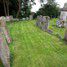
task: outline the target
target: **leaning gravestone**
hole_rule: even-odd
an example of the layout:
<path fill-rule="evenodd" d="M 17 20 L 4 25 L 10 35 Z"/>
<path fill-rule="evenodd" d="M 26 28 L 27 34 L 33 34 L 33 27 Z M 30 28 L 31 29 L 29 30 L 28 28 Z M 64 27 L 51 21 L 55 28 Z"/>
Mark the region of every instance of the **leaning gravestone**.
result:
<path fill-rule="evenodd" d="M 43 16 L 41 24 L 42 24 L 42 30 L 45 30 L 45 32 L 48 28 L 49 21 L 49 17 L 47 16 Z"/>
<path fill-rule="evenodd" d="M 49 20 L 50 20 L 49 16 L 43 16 L 41 15 L 37 17 L 36 27 L 37 26 L 41 28 L 41 29 L 48 32 L 48 33 L 52 33 L 52 31 L 48 29 L 49 24 Z"/>
<path fill-rule="evenodd" d="M 6 23 L 3 19 L 3 17 L 0 17 L 0 58 L 4 66 L 5 67 L 10 67 L 10 53 L 9 48 L 7 43 L 8 42 L 9 44 L 10 42 L 10 36 L 9 38 L 8 33 L 6 29 Z M 7 42 L 6 41 L 7 39 Z"/>

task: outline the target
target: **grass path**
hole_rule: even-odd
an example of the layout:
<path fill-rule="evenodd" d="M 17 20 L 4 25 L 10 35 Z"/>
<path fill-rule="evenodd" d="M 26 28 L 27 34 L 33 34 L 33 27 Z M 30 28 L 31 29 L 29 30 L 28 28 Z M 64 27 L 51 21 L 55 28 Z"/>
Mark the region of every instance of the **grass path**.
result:
<path fill-rule="evenodd" d="M 56 36 L 51 35 L 46 32 L 42 31 L 42 30 L 35 26 L 35 20 L 31 21 L 24 21 L 20 22 L 22 21 L 15 23 L 17 22 L 10 24 L 8 24 L 8 29 L 9 27 L 11 38 L 12 36 L 13 41 L 10 45 L 10 48 L 12 55 L 13 53 L 12 57 L 13 55 L 12 61 L 14 61 L 10 64 L 13 65 L 10 67 L 67 67 L 67 47 L 66 43 L 62 40 L 58 40 L 60 39 Z M 52 23 L 56 21 L 56 19 L 52 19 L 50 23 L 51 23 L 49 28 L 53 30 L 55 35 L 56 33 L 57 35 L 57 33 L 61 35 L 63 39 L 64 33 L 64 29 L 58 28 L 56 28 L 55 26 L 51 26 L 56 24 L 54 23 Z"/>

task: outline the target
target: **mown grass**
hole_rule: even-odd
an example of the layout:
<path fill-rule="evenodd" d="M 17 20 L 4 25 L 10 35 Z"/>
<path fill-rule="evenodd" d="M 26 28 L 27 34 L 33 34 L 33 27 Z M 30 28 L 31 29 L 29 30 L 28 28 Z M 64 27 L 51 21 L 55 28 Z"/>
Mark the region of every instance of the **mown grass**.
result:
<path fill-rule="evenodd" d="M 35 20 L 29 21 L 21 21 L 12 23 L 8 23 L 7 25 L 10 33 L 10 35 L 12 38 L 12 42 L 9 47 L 10 47 L 11 55 L 11 67 L 67 67 L 67 44 L 64 40 L 63 42 L 64 32 L 64 28 L 58 28 L 54 25 L 56 25 L 56 19 L 52 19 L 50 22 L 50 24 L 49 29 L 53 30 L 53 34 L 54 34 L 56 35 L 54 35 L 48 34 L 48 33 L 43 31 L 37 27 L 36 28 L 35 22 L 36 22 Z M 59 35 L 63 38 L 62 39 L 58 39 L 60 38 L 55 34 L 58 34 Z"/>

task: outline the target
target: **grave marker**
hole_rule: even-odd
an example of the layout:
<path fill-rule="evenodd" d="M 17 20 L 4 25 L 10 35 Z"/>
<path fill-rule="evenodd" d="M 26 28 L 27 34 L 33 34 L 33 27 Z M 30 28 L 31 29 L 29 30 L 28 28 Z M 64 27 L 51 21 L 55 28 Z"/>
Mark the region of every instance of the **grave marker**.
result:
<path fill-rule="evenodd" d="M 48 33 L 52 33 L 52 31 L 48 29 L 50 17 L 49 16 L 45 16 L 39 15 L 41 16 L 37 16 L 37 19 L 36 26 L 40 27 L 41 29 L 48 32 Z"/>
<path fill-rule="evenodd" d="M 5 67 L 10 67 L 10 52 L 7 42 L 10 43 L 11 41 L 11 40 L 6 29 L 6 21 L 4 21 L 3 17 L 0 17 L 0 58 L 4 66 Z"/>
<path fill-rule="evenodd" d="M 65 24 L 65 33 L 64 38 L 67 42 L 67 21 Z"/>

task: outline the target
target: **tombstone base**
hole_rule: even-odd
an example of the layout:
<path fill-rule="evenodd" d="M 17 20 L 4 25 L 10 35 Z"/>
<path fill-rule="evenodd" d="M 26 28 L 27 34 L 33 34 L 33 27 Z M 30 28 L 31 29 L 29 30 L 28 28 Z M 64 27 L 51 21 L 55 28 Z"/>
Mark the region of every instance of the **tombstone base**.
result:
<path fill-rule="evenodd" d="M 52 35 L 53 31 L 48 29 L 47 31 L 50 35 L 51 33 Z"/>

